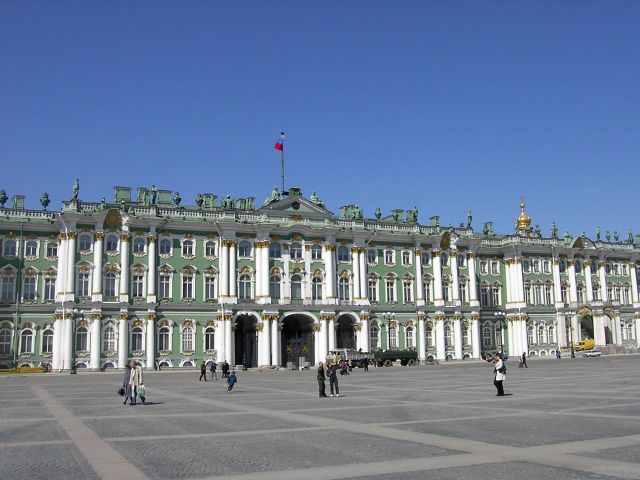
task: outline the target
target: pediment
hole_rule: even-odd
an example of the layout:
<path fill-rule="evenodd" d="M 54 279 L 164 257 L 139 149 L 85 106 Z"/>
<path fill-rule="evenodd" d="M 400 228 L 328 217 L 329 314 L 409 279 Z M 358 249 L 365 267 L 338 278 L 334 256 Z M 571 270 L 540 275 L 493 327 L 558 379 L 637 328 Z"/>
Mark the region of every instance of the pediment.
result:
<path fill-rule="evenodd" d="M 326 209 L 301 196 L 289 196 L 289 197 L 276 201 L 261 209 L 261 210 L 268 214 L 270 212 L 285 212 L 291 215 L 296 214 L 305 217 L 310 216 L 315 218 L 320 217 L 334 217 L 333 213 Z"/>

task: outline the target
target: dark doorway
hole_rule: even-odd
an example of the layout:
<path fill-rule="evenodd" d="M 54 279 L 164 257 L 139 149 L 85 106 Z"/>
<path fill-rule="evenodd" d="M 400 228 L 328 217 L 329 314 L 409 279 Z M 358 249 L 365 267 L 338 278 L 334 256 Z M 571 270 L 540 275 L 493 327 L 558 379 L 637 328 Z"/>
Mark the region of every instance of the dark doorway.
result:
<path fill-rule="evenodd" d="M 605 343 L 607 345 L 615 343 L 614 340 L 612 324 L 613 323 L 611 318 L 607 315 L 606 314 L 603 318 L 604 325 Z"/>
<path fill-rule="evenodd" d="M 594 339 L 594 333 L 593 318 L 589 315 L 582 317 L 580 322 L 581 340 L 590 339 Z"/>
<path fill-rule="evenodd" d="M 300 367 L 300 359 L 304 357 L 303 361 L 308 362 L 312 365 L 315 363 L 314 350 L 313 320 L 308 317 L 300 315 L 294 315 L 283 320 L 283 326 L 281 334 L 281 356 L 283 365 L 287 365 L 290 361 L 293 366 Z"/>
<path fill-rule="evenodd" d="M 341 349 L 346 349 L 355 350 L 356 346 L 356 338 L 353 318 L 347 315 L 339 316 L 337 323 L 336 340 L 336 348 Z"/>
<path fill-rule="evenodd" d="M 257 367 L 257 320 L 254 316 L 242 315 L 236 318 L 235 327 L 235 365 L 243 365 L 248 368 Z"/>

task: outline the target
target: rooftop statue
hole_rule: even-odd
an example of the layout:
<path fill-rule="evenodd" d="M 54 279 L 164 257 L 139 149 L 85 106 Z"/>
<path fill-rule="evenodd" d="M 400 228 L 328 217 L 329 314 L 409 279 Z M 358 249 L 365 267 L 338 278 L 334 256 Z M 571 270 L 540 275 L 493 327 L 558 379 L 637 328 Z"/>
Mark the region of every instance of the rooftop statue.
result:
<path fill-rule="evenodd" d="M 418 217 L 418 211 L 417 207 L 413 207 L 415 208 L 407 211 L 406 216 L 406 221 L 409 223 L 417 223 Z"/>
<path fill-rule="evenodd" d="M 138 202 L 139 204 L 144 206 L 148 206 L 148 191 L 145 189 L 140 189 L 138 192 Z"/>
<path fill-rule="evenodd" d="M 472 227 L 472 221 L 473 219 L 471 210 L 468 211 L 467 224 L 467 228 L 471 229 Z"/>
<path fill-rule="evenodd" d="M 105 209 L 106 207 L 106 201 L 105 197 L 102 197 L 101 200 L 100 205 L 101 203 L 101 209 Z"/>
<path fill-rule="evenodd" d="M 311 193 L 310 200 L 310 201 L 315 204 L 323 208 L 325 207 L 325 205 L 323 201 L 319 199 L 316 192 L 315 191 Z"/>
<path fill-rule="evenodd" d="M 151 187 L 150 191 L 151 193 L 151 204 L 154 205 L 156 204 L 157 200 L 157 196 L 158 190 L 155 185 L 154 183 Z"/>
<path fill-rule="evenodd" d="M 374 214 L 376 220 L 380 220 L 382 213 L 380 208 L 378 207 L 377 207 Z"/>
<path fill-rule="evenodd" d="M 564 242 L 566 246 L 570 246 L 573 240 L 573 238 L 571 234 L 567 231 L 566 231 L 564 235 Z"/>
<path fill-rule="evenodd" d="M 619 242 L 619 235 L 617 231 L 618 230 L 615 230 L 613 236 L 614 234 L 614 238 L 615 242 Z"/>
<path fill-rule="evenodd" d="M 182 200 L 180 195 L 179 192 L 176 191 L 173 197 L 173 201 L 176 206 L 179 206 Z"/>
<path fill-rule="evenodd" d="M 281 194 L 279 191 L 277 186 L 275 186 L 270 196 L 264 201 L 263 206 L 264 207 L 268 206 L 268 205 L 277 201 L 281 200 Z"/>
<path fill-rule="evenodd" d="M 80 187 L 79 179 L 77 177 L 73 185 L 72 201 L 73 200 L 77 200 L 78 198 L 79 191 Z"/>
<path fill-rule="evenodd" d="M 558 238 L 558 229 L 555 223 L 556 222 L 552 222 L 551 229 L 551 238 L 556 239 Z"/>
<path fill-rule="evenodd" d="M 50 200 L 48 194 L 49 193 L 43 193 L 41 197 L 40 202 L 44 209 L 45 211 L 50 203 Z"/>
<path fill-rule="evenodd" d="M 541 237 L 541 228 L 539 224 L 536 224 L 535 229 L 534 227 L 534 232 L 535 236 L 540 237 Z"/>
<path fill-rule="evenodd" d="M 483 228 L 483 234 L 486 236 L 493 236 L 494 232 L 493 231 L 493 226 L 492 222 L 485 222 Z"/>
<path fill-rule="evenodd" d="M 628 232 L 627 243 L 631 245 L 632 243 L 633 245 L 633 234 L 631 230 L 629 228 Z"/>
<path fill-rule="evenodd" d="M 198 193 L 196 196 L 195 201 L 196 205 L 200 208 L 203 206 L 204 200 L 204 199 L 201 193 Z"/>
<path fill-rule="evenodd" d="M 233 209 L 233 200 L 232 200 L 230 195 L 227 195 L 225 199 L 223 200 L 222 204 L 222 208 L 225 209 Z"/>
<path fill-rule="evenodd" d="M 5 206 L 6 201 L 8 200 L 8 196 L 5 190 L 3 189 L 1 190 L 0 191 L 0 207 L 4 208 Z"/>
<path fill-rule="evenodd" d="M 611 234 L 610 231 L 607 230 L 605 233 L 605 235 L 607 242 L 610 242 L 611 238 Z"/>
<path fill-rule="evenodd" d="M 601 230 L 599 226 L 597 226 L 596 229 L 596 240 L 599 241 L 601 240 Z"/>

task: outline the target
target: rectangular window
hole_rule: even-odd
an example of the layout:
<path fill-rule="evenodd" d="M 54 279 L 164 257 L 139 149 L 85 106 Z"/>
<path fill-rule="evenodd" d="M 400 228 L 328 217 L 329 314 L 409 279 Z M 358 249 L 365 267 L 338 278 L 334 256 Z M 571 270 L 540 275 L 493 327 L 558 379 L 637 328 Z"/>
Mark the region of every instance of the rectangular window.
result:
<path fill-rule="evenodd" d="M 31 276 L 29 277 L 24 277 L 23 288 L 23 299 L 26 301 L 34 301 L 36 298 L 36 282 L 37 278 Z"/>
<path fill-rule="evenodd" d="M 183 277 L 182 294 L 182 298 L 185 299 L 192 299 L 194 298 L 193 291 L 193 275 L 184 275 Z"/>
<path fill-rule="evenodd" d="M 216 298 L 215 291 L 215 277 L 205 277 L 205 283 L 204 287 L 205 293 L 205 301 L 208 301 L 213 300 Z"/>
<path fill-rule="evenodd" d="M 53 242 L 49 242 L 48 244 L 47 242 L 46 256 L 51 258 L 53 257 L 57 257 L 57 244 Z"/>
<path fill-rule="evenodd" d="M 142 298 L 144 295 L 144 275 L 134 275 L 132 279 L 132 298 Z"/>
<path fill-rule="evenodd" d="M 499 263 L 496 261 L 492 261 L 491 264 L 491 274 L 495 276 L 499 275 Z"/>
<path fill-rule="evenodd" d="M 376 302 L 378 301 L 377 294 L 377 280 L 373 279 L 369 279 L 368 282 L 368 298 L 370 302 Z"/>
<path fill-rule="evenodd" d="M 55 292 L 56 278 L 48 277 L 44 279 L 44 301 L 55 301 Z"/>
<path fill-rule="evenodd" d="M 159 276 L 159 289 L 158 293 L 160 299 L 166 299 L 170 298 L 170 292 L 171 276 L 164 274 Z"/>
<path fill-rule="evenodd" d="M 393 328 L 389 328 L 389 348 L 392 349 L 397 349 L 397 332 L 395 327 L 391 327 Z"/>
<path fill-rule="evenodd" d="M 89 297 L 89 273 L 82 272 L 78 274 L 76 290 L 76 294 L 81 297 Z"/>
<path fill-rule="evenodd" d="M 412 301 L 412 285 L 410 282 L 406 282 L 403 284 L 403 288 L 404 302 L 407 303 L 411 303 Z"/>
<path fill-rule="evenodd" d="M 414 348 L 415 346 L 414 341 L 413 328 L 408 328 L 406 331 L 406 348 Z"/>
<path fill-rule="evenodd" d="M 495 286 L 493 287 L 492 288 L 492 299 L 493 303 L 491 303 L 495 306 L 497 306 L 501 304 L 500 299 L 500 287 L 496 286 Z"/>
<path fill-rule="evenodd" d="M 483 306 L 488 306 L 489 304 L 489 287 L 487 286 L 482 286 L 481 289 L 481 296 L 480 298 L 482 307 Z"/>
<path fill-rule="evenodd" d="M 395 282 L 393 279 L 389 279 L 387 280 L 386 281 L 386 296 L 387 302 L 395 302 Z"/>

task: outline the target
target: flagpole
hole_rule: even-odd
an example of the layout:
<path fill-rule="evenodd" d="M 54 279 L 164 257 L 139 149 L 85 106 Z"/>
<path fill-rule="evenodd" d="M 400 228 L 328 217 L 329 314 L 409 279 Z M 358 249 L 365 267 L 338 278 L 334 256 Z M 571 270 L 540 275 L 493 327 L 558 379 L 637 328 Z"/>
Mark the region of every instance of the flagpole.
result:
<path fill-rule="evenodd" d="M 284 166 L 284 143 L 285 133 L 281 131 L 280 136 L 280 140 L 282 145 L 281 154 L 281 180 L 282 188 L 281 192 L 284 196 L 285 192 L 285 187 Z"/>

